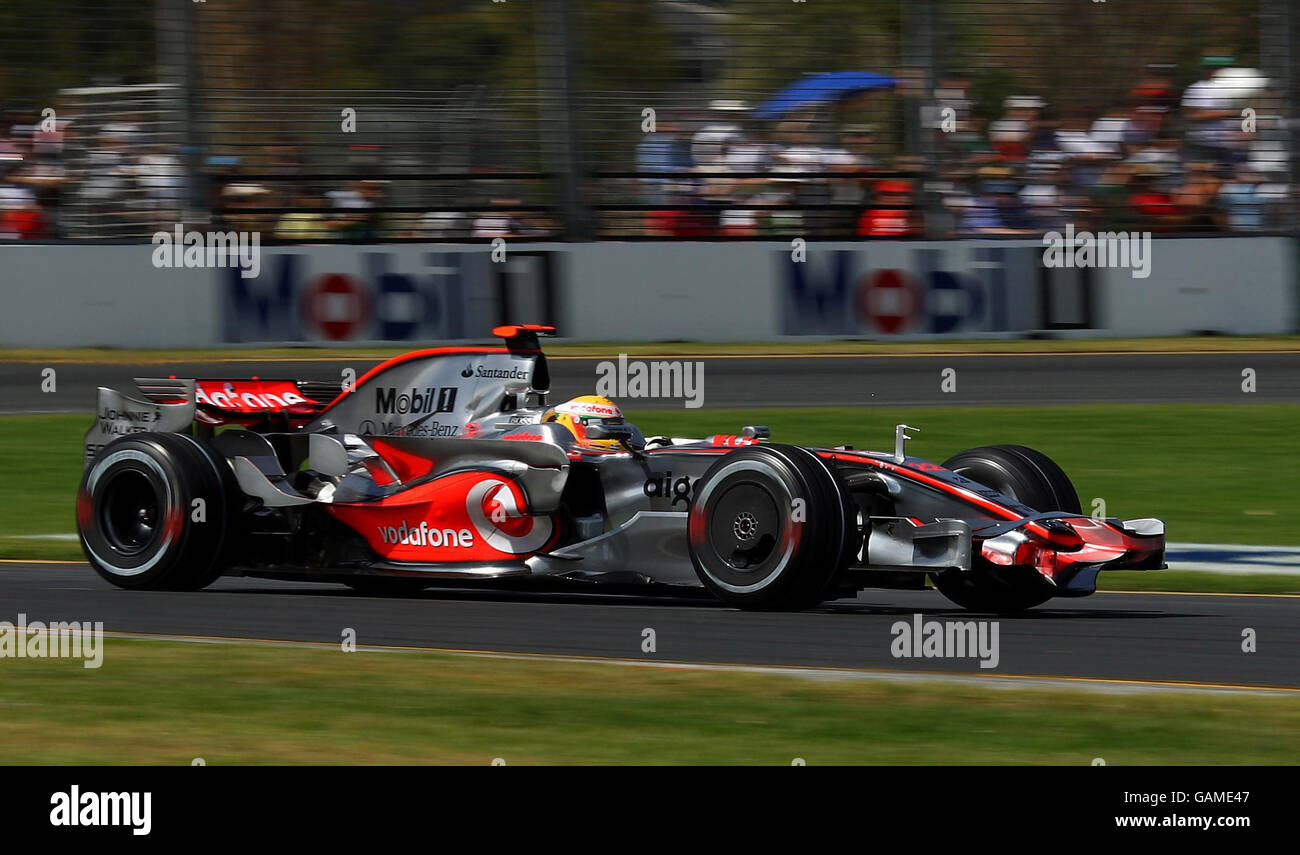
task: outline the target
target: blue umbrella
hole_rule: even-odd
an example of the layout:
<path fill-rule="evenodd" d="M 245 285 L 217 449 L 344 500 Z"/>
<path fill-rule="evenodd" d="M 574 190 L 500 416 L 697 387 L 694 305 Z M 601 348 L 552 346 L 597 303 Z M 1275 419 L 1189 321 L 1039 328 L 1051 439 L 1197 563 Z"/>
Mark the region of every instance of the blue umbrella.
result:
<path fill-rule="evenodd" d="M 760 120 L 776 119 L 798 109 L 837 101 L 861 91 L 892 88 L 895 84 L 894 78 L 882 74 L 867 72 L 832 72 L 805 77 L 785 87 L 770 97 L 753 111 L 753 117 Z"/>

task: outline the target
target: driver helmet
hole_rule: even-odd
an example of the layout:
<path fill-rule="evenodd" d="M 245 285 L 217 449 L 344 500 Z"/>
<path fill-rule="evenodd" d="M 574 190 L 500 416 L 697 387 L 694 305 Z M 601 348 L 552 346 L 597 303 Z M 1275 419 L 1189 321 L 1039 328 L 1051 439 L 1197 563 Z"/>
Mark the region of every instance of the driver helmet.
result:
<path fill-rule="evenodd" d="M 580 446 L 599 449 L 619 450 L 623 447 L 618 440 L 588 438 L 585 426 L 595 423 L 608 424 L 625 424 L 623 414 L 618 406 L 610 399 L 597 395 L 586 395 L 574 398 L 547 411 L 542 418 L 543 423 L 555 422 L 561 424 L 571 432 Z"/>

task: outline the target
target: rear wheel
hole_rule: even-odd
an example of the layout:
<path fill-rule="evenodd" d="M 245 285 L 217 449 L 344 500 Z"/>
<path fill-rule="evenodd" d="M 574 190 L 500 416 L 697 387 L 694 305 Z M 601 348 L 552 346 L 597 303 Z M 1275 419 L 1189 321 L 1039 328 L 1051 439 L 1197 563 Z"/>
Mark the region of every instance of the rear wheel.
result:
<path fill-rule="evenodd" d="M 109 582 L 125 589 L 197 590 L 213 582 L 226 568 L 232 518 L 233 476 L 226 461 L 185 434 L 147 433 L 118 439 L 104 447 L 83 476 L 77 499 L 77 520 L 81 545 L 92 567 Z"/>
<path fill-rule="evenodd" d="M 733 452 L 716 461 L 699 481 L 689 514 L 688 531 L 692 561 L 702 583 L 722 601 L 747 609 L 805 609 L 826 599 L 836 580 L 855 552 L 857 533 L 850 499 L 827 464 L 807 449 L 784 445 L 759 445 Z"/>
<path fill-rule="evenodd" d="M 1044 454 L 1028 447 L 1013 445 L 1001 445 L 977 448 L 959 453 L 944 463 L 944 467 L 993 489 L 1035 510 L 1082 513 L 1076 490 L 1061 468 Z M 955 604 L 971 610 L 1006 613 L 1020 611 L 1039 605 L 1054 596 L 1055 589 L 1034 570 L 1022 567 L 1001 568 L 986 564 L 977 558 L 972 571 L 964 573 L 952 569 L 933 576 L 936 588 Z"/>

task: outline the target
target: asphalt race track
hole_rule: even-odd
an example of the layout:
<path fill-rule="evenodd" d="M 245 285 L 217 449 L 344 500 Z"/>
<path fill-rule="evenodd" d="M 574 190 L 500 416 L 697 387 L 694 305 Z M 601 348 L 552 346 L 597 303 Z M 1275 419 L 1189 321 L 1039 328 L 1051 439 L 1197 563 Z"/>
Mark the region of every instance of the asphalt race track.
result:
<path fill-rule="evenodd" d="M 0 596 L 6 619 L 103 621 L 105 632 L 338 643 L 346 626 L 355 629 L 360 646 L 390 646 L 639 660 L 910 672 L 959 672 L 987 677 L 1030 676 L 1089 680 L 1084 685 L 1123 690 L 1139 682 L 1300 689 L 1300 597 L 1133 594 L 1109 593 L 1076 600 L 1055 600 L 1021 616 L 998 618 L 1000 660 L 995 668 L 981 669 L 976 660 L 893 658 L 891 625 L 900 620 L 969 620 L 973 615 L 953 607 L 936 592 L 872 591 L 804 613 L 748 613 L 697 598 L 440 589 L 410 598 L 377 598 L 354 594 L 342 586 L 227 578 L 198 593 L 136 592 L 115 589 L 83 564 L 0 564 Z M 645 628 L 655 630 L 658 649 L 651 655 L 640 650 Z M 1242 652 L 1242 631 L 1255 630 L 1258 652 Z"/>
<path fill-rule="evenodd" d="M 871 357 L 703 357 L 706 408 L 843 405 L 998 405 L 1127 402 L 1258 403 L 1300 400 L 1300 353 L 1232 353 Z M 96 386 L 104 385 L 132 391 L 131 377 L 142 376 L 286 378 L 339 381 L 344 368 L 352 368 L 359 376 L 379 360 L 340 360 L 336 361 L 234 361 L 200 364 L 156 364 L 144 365 L 56 363 L 57 385 L 54 394 L 41 391 L 42 365 L 34 362 L 0 362 L 0 414 L 31 412 L 91 412 L 94 408 Z M 593 392 L 597 358 L 552 358 L 553 401 Z M 1256 370 L 1257 392 L 1245 395 L 1241 389 L 1243 368 Z M 941 373 L 946 367 L 956 369 L 956 392 L 941 391 Z M 656 408 L 673 407 L 672 401 L 656 401 Z"/>
<path fill-rule="evenodd" d="M 228 578 L 200 593 L 127 592 L 115 589 L 84 565 L 0 563 L 0 619 L 103 621 L 106 632 L 337 643 L 345 626 L 353 628 L 361 645 L 683 662 L 900 672 L 961 672 L 988 677 L 1015 675 L 1089 680 L 1088 685 L 1122 689 L 1136 681 L 1300 689 L 1300 597 L 1120 594 L 1051 602 L 1022 616 L 999 618 L 1000 658 L 996 668 L 980 669 L 977 660 L 893 658 L 891 627 L 896 621 L 969 619 L 936 592 L 870 591 L 807 613 L 743 613 L 700 598 L 572 592 L 434 591 L 409 599 L 364 598 L 338 586 Z M 819 405 L 968 405 L 1101 402 L 1251 403 L 1300 401 L 1300 355 L 1293 353 L 1193 353 L 1183 354 L 781 358 L 704 358 L 707 408 Z M 337 380 L 346 366 L 362 374 L 374 360 L 255 362 L 239 360 L 209 364 L 129 365 L 57 363 L 57 393 L 40 392 L 41 365 L 30 362 L 0 363 L 0 412 L 90 412 L 97 384 L 129 390 L 133 376 L 266 377 Z M 598 359 L 552 359 L 553 401 L 592 391 Z M 1255 368 L 1258 392 L 1247 395 L 1241 391 L 1242 369 Z M 940 371 L 957 369 L 957 392 L 941 392 Z M 1255 629 L 1258 652 L 1242 653 L 1242 631 Z M 642 654 L 642 632 L 654 628 L 658 650 Z"/>

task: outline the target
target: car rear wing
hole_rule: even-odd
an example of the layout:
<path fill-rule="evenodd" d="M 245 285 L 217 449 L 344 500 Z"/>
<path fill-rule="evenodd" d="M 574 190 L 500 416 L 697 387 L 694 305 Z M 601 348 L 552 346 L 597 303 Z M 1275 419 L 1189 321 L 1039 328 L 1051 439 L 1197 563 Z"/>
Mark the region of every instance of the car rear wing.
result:
<path fill-rule="evenodd" d="M 341 394 L 346 387 L 340 382 L 254 378 L 201 378 L 182 380 L 175 378 L 135 378 L 135 383 L 149 401 L 165 404 L 183 403 L 188 392 L 192 387 L 196 408 L 195 419 L 200 425 L 214 426 L 233 424 L 249 427 L 264 423 L 280 427 L 300 427 L 318 415 L 325 408 L 325 403 Z"/>
<path fill-rule="evenodd" d="M 296 380 L 263 380 L 259 378 L 198 378 L 191 380 L 180 380 L 176 378 L 152 378 L 138 377 L 133 380 L 147 399 L 170 404 L 184 398 L 186 383 L 194 385 L 197 399 L 201 405 L 203 396 L 199 394 L 205 384 L 215 390 L 229 387 L 226 393 L 229 398 L 235 392 L 239 392 L 245 406 L 272 410 L 288 403 L 275 397 L 277 389 L 291 389 L 304 396 L 313 403 L 321 405 L 336 398 L 348 388 L 348 384 L 342 381 Z"/>

